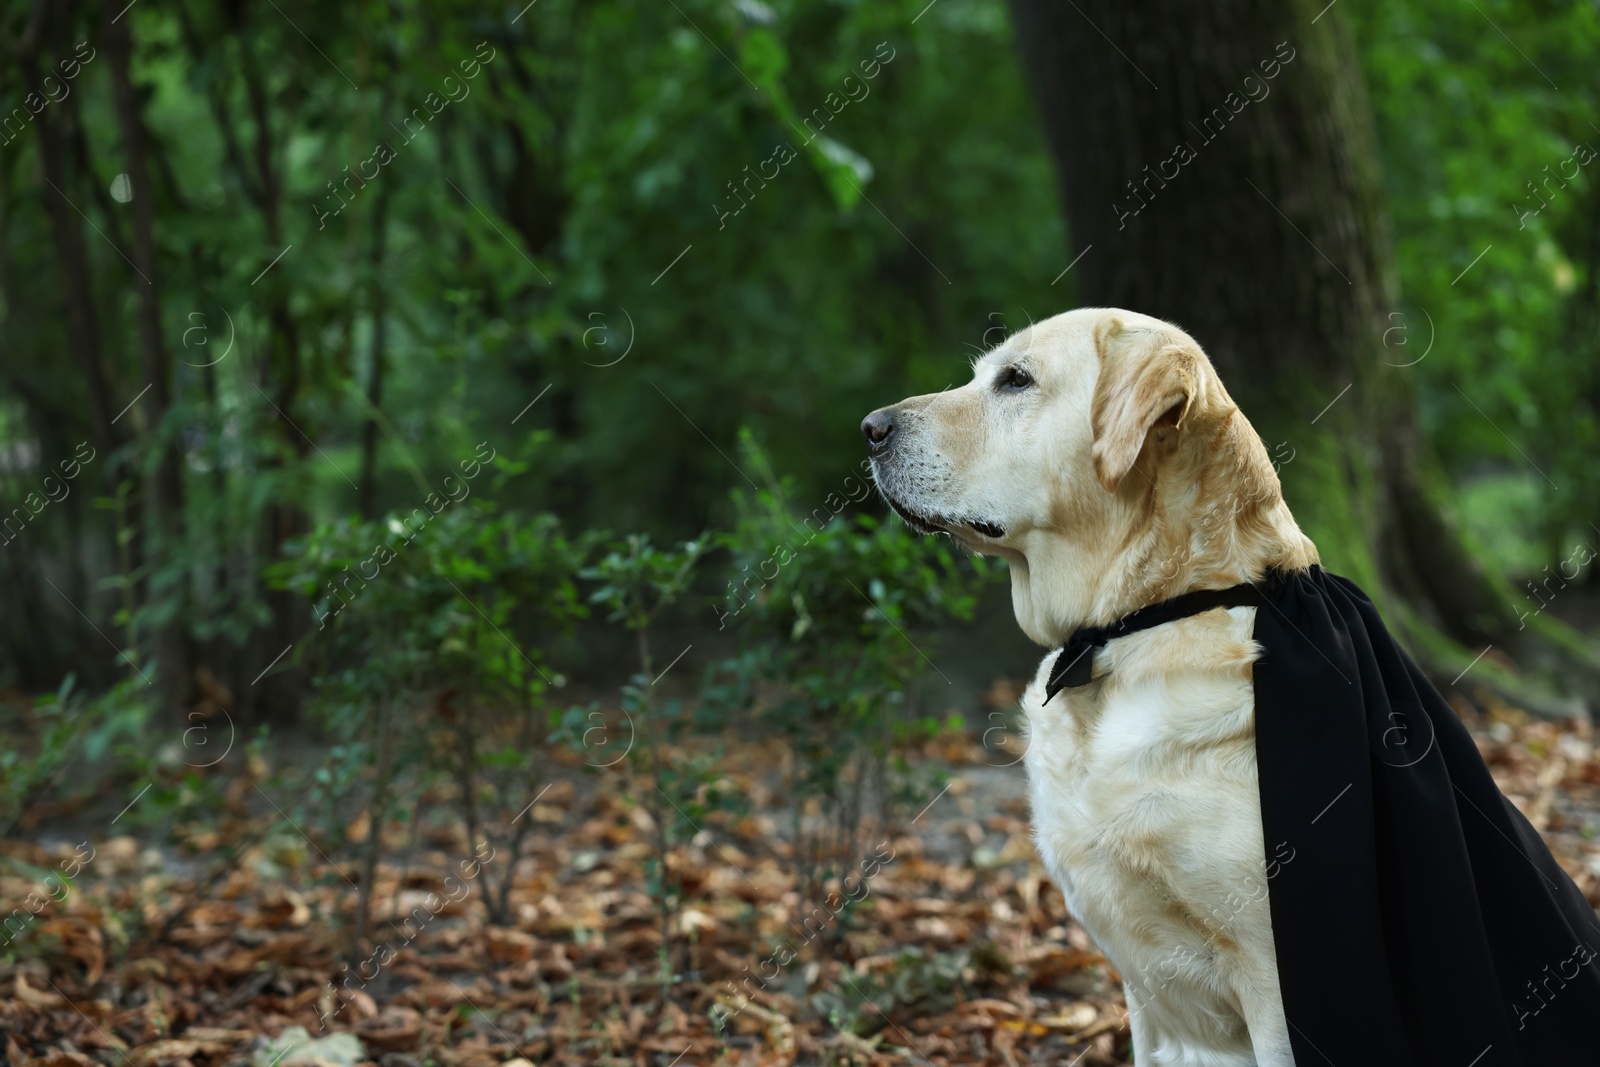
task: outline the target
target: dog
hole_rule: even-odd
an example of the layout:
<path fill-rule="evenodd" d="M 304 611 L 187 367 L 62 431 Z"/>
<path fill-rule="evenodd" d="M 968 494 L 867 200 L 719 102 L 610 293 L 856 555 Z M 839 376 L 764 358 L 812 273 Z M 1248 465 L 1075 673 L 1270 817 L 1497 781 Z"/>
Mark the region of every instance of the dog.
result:
<path fill-rule="evenodd" d="M 1007 560 L 1017 623 L 1030 640 L 1051 649 L 1021 701 L 1028 724 L 1027 767 L 1037 849 L 1071 910 L 1123 978 L 1136 1063 L 1143 1067 L 1294 1067 L 1276 967 L 1257 776 L 1252 665 L 1260 650 L 1251 638 L 1256 607 L 1218 608 L 1112 640 L 1095 656 L 1091 684 L 1045 697 L 1055 652 L 1078 627 L 1108 625 L 1129 612 L 1193 590 L 1226 588 L 1318 564 L 1318 553 L 1289 512 L 1267 451 L 1194 338 L 1167 322 L 1123 310 L 1084 307 L 1033 325 L 976 360 L 973 381 L 957 389 L 915 397 L 873 412 L 862 423 L 879 492 L 912 529 L 947 534 L 971 550 Z"/>

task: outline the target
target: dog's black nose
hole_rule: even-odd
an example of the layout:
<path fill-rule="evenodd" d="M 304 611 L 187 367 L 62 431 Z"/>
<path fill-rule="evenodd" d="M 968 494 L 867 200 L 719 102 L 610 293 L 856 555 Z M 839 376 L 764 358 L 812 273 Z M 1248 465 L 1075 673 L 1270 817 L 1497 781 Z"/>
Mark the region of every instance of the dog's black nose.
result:
<path fill-rule="evenodd" d="M 868 415 L 861 423 L 861 429 L 871 452 L 876 452 L 885 448 L 894 429 L 893 412 L 889 409 L 881 409 Z"/>

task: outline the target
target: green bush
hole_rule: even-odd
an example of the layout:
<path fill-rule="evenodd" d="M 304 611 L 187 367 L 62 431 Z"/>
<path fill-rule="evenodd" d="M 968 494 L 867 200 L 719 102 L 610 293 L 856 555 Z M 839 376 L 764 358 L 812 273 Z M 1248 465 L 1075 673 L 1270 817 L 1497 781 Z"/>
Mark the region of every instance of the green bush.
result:
<path fill-rule="evenodd" d="M 551 693 L 565 684 L 538 643 L 564 634 L 587 612 L 575 581 L 596 538 L 592 534 L 568 539 L 553 516 L 500 513 L 493 505 L 475 501 L 455 504 L 430 517 L 423 509 L 373 522 L 343 521 L 322 525 L 290 546 L 291 558 L 270 570 L 274 587 L 298 591 L 310 601 L 320 631 L 304 648 L 319 668 L 313 672 L 313 715 L 333 743 L 328 763 L 316 771 L 310 801 L 320 807 L 330 831 L 344 826 L 354 812 L 366 811 L 372 820 L 363 895 L 381 848 L 378 829 L 385 821 L 419 813 L 395 789 L 398 782 L 450 781 L 474 845 L 491 832 L 508 855 L 479 881 L 492 919 L 504 922 L 511 879 L 530 820 L 519 819 L 545 769 L 535 765 L 563 716 Z M 355 939 L 365 932 L 365 900 Z"/>
<path fill-rule="evenodd" d="M 144 745 L 153 708 L 150 688 L 140 676 L 132 675 L 93 697 L 77 686 L 75 675 L 68 675 L 55 693 L 37 698 L 26 721 L 8 725 L 9 742 L 0 749 L 0 836 L 9 836 L 37 801 L 90 794 L 103 779 L 111 756 L 134 758 L 141 769 L 148 767 L 154 755 Z"/>
<path fill-rule="evenodd" d="M 638 672 L 622 688 L 621 707 L 633 726 L 633 746 L 648 782 L 637 787 L 630 799 L 643 805 L 653 821 L 656 838 L 647 870 L 647 887 L 657 906 L 662 938 L 660 964 L 661 995 L 664 1002 L 680 967 L 675 939 L 675 920 L 683 902 L 683 878 L 670 867 L 672 847 L 692 836 L 705 819 L 707 807 L 720 799 L 714 785 L 719 776 L 713 760 L 669 748 L 684 720 L 681 701 L 658 698 L 655 684 L 672 664 L 657 674 L 658 662 L 651 648 L 651 625 L 688 590 L 698 563 L 709 545 L 705 538 L 681 543 L 676 549 L 656 548 L 645 535 L 630 535 L 609 546 L 599 561 L 582 576 L 598 583 L 589 600 L 609 609 L 608 621 L 621 623 L 633 635 Z"/>
<path fill-rule="evenodd" d="M 767 479 L 769 488 L 735 495 L 739 519 L 733 532 L 721 540 L 731 551 L 731 579 L 718 618 L 738 636 L 741 651 L 726 664 L 726 698 L 755 709 L 762 732 L 782 738 L 790 753 L 785 773 L 796 845 L 796 877 L 802 900 L 815 900 L 856 861 L 864 846 L 861 833 L 873 812 L 884 818 L 930 792 L 897 753 L 907 744 L 932 735 L 943 723 L 918 706 L 919 681 L 940 684 L 931 631 L 942 623 L 971 619 L 980 583 L 997 572 L 981 558 L 963 556 L 948 539 L 917 536 L 898 521 L 885 522 L 867 515 L 843 516 L 832 501 L 802 518 L 788 502 L 793 488 L 773 479 L 763 451 L 746 435 L 745 458 Z"/>

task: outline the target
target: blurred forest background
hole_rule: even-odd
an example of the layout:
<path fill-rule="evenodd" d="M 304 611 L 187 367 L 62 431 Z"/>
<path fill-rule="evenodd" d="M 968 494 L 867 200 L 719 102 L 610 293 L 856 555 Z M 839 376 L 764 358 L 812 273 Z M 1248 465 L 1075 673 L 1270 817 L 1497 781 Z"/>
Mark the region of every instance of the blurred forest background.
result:
<path fill-rule="evenodd" d="M 296 1059 L 279 1029 L 360 1026 L 361 1059 L 667 1063 L 675 1053 L 821 1058 L 1006 1062 L 1051 1050 L 1122 1062 L 1115 986 L 1031 859 L 1015 767 L 1014 685 L 1037 661 L 1011 620 L 1003 570 L 906 533 L 871 494 L 857 423 L 873 407 L 964 380 L 969 358 L 1031 322 L 1084 303 L 1125 306 L 1178 321 L 1203 343 L 1270 448 L 1291 505 L 1333 569 L 1369 587 L 1414 650 L 1545 801 L 1590 774 L 1585 722 L 1600 676 L 1594 572 L 1600 281 L 1596 6 L 1545 3 L 1048 3 L 1044 0 L 735 0 L 344 3 L 18 0 L 0 16 L 0 724 L 0 826 L 6 827 L 10 1062 Z M 376 966 L 375 993 L 333 990 L 428 889 L 474 855 L 470 900 Z M 740 1011 L 733 984 L 854 872 L 880 895 L 834 916 Z M 981 1050 L 906 1020 L 986 1003 Z M 102 856 L 48 908 L 28 905 L 81 839 Z M 921 840 L 911 817 L 948 794 L 966 821 Z M 858 873 L 879 840 L 901 851 L 892 878 Z"/>

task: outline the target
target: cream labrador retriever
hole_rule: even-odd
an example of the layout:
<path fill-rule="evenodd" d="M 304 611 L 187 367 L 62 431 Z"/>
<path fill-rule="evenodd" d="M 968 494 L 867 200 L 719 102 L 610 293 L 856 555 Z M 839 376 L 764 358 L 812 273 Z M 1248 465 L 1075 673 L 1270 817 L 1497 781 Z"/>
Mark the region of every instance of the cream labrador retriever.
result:
<path fill-rule="evenodd" d="M 1028 638 L 1051 649 L 1021 702 L 1029 723 L 1028 771 L 1037 847 L 1071 910 L 1122 975 L 1139 1067 L 1293 1067 L 1275 962 L 1256 766 L 1252 680 L 1254 607 L 1220 608 L 1113 640 L 1094 658 L 1094 683 L 1043 699 L 1055 651 L 1078 626 L 1107 624 L 1136 609 L 1196 589 L 1225 588 L 1260 578 L 1268 569 L 1302 570 L 1317 562 L 1317 550 L 1291 517 L 1266 450 L 1196 342 L 1176 326 L 1134 312 L 1090 308 L 1071 311 L 1021 331 L 977 361 L 970 384 L 875 411 L 863 423 L 878 487 L 896 512 L 921 533 L 945 532 L 969 548 L 1008 561 L 1016 619 Z"/>

